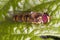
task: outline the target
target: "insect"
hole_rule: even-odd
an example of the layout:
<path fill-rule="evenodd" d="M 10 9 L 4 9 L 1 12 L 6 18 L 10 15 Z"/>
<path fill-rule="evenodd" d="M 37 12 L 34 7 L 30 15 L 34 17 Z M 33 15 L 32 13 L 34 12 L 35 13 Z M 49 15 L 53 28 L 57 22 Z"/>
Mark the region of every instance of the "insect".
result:
<path fill-rule="evenodd" d="M 31 12 L 29 13 L 22 14 L 14 15 L 13 17 L 13 21 L 21 22 L 25 22 L 36 23 L 44 23 L 44 24 L 50 21 L 50 16 L 46 13 L 41 13 L 35 12 Z"/>

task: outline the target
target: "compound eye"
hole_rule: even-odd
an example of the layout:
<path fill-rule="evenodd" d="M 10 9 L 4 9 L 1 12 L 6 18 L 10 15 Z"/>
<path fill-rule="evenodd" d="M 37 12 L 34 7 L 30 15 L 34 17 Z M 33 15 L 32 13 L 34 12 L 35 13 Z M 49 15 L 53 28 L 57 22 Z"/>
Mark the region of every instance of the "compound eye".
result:
<path fill-rule="evenodd" d="M 43 23 L 46 23 L 50 21 L 50 16 L 46 13 L 45 12 L 42 16 Z"/>

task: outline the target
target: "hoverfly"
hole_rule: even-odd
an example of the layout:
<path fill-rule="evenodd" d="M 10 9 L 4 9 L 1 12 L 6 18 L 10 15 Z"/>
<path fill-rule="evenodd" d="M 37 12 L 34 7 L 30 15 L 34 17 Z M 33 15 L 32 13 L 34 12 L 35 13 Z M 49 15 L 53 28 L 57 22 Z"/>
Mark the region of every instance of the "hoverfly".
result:
<path fill-rule="evenodd" d="M 50 21 L 50 16 L 46 13 L 41 13 L 35 12 L 32 12 L 28 13 L 15 15 L 13 16 L 13 20 L 19 22 L 24 22 L 37 23 L 46 23 Z"/>

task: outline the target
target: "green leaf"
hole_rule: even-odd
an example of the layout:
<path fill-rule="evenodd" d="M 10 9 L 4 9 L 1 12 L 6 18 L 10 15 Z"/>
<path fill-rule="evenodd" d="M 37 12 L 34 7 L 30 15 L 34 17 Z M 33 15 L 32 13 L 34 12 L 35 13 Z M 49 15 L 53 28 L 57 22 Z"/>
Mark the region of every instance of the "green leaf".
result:
<path fill-rule="evenodd" d="M 60 3 L 60 0 L 50 0 L 49 2 L 48 0 L 3 0 L 4 1 L 4 3 L 0 0 L 0 2 L 2 2 L 2 4 L 0 5 L 0 19 L 1 21 L 0 21 L 0 38 L 1 40 L 26 40 L 29 36 L 30 40 L 42 40 L 42 38 L 38 37 L 42 35 L 47 35 L 48 34 L 48 35 L 54 35 L 54 36 L 56 35 L 59 36 L 60 35 L 60 31 L 59 30 L 60 30 L 60 24 L 59 24 L 60 23 L 60 17 L 57 17 L 58 14 L 60 16 L 60 12 L 59 11 L 60 11 L 60 4 L 59 3 Z M 8 12 L 11 5 L 13 7 L 13 15 L 16 12 L 16 13 L 19 13 L 15 11 L 16 9 L 17 11 L 36 11 L 36 12 L 47 12 L 51 16 L 51 19 L 49 23 L 46 23 L 46 24 L 39 24 L 38 26 L 37 24 L 25 23 L 25 22 L 13 22 L 13 20 L 12 19 L 10 19 L 10 17 L 7 16 L 8 13 L 7 12 Z M 18 5 L 18 3 L 21 3 L 21 5 Z M 46 40 L 50 40 L 50 39 L 46 39 Z M 53 9 L 54 7 L 55 6 L 55 9 Z M 36 34 L 36 32 L 39 32 Z M 11 17 L 12 15 L 10 15 Z M 5 17 L 4 19 L 3 17 Z M 5 20 L 4 22 L 3 20 Z M 22 7 L 21 6 L 22 5 Z M 58 25 L 56 26 L 56 25 Z M 39 3 L 38 3 L 39 2 Z M 56 5 L 56 6 L 55 6 Z M 47 10 L 47 11 L 46 11 Z M 5 19 L 6 19 L 6 20 Z M 58 35 L 59 34 L 59 35 Z"/>

